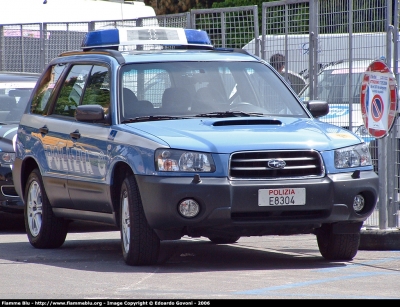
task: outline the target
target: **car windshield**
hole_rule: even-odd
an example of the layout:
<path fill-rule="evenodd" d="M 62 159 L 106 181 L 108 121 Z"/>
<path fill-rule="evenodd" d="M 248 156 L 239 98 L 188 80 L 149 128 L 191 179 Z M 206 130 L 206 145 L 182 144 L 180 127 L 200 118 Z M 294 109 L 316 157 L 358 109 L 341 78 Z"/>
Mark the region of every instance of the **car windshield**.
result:
<path fill-rule="evenodd" d="M 0 81 L 0 123 L 5 124 L 18 123 L 20 120 L 24 112 L 32 91 L 34 87 L 36 82 L 31 81 L 27 82 L 4 81 Z"/>
<path fill-rule="evenodd" d="M 162 115 L 175 116 L 229 117 L 238 116 L 284 116 L 307 117 L 306 112 L 294 95 L 268 66 L 253 62 L 181 62 L 133 64 L 125 65 L 121 70 L 121 89 L 122 101 L 120 106 L 121 121 L 146 117 L 165 119 Z"/>

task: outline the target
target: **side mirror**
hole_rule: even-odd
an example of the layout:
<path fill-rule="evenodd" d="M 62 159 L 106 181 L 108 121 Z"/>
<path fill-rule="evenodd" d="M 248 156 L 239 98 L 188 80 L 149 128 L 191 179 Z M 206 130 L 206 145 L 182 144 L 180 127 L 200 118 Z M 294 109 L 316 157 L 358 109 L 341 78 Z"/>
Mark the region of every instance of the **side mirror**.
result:
<path fill-rule="evenodd" d="M 307 108 L 313 116 L 314 117 L 316 118 L 324 116 L 328 114 L 329 112 L 329 106 L 327 101 L 315 100 L 310 100 L 305 103 Z"/>

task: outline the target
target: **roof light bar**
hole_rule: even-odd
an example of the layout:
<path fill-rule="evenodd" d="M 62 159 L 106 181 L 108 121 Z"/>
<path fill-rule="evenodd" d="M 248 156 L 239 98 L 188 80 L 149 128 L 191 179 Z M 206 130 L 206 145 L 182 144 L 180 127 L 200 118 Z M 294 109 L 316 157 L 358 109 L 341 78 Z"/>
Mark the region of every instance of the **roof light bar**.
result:
<path fill-rule="evenodd" d="M 82 49 L 101 48 L 123 46 L 161 45 L 172 46 L 187 46 L 211 49 L 213 48 L 212 44 L 207 32 L 201 30 L 177 28 L 154 27 L 135 27 L 131 28 L 117 28 L 96 30 L 87 33 L 82 43 Z"/>

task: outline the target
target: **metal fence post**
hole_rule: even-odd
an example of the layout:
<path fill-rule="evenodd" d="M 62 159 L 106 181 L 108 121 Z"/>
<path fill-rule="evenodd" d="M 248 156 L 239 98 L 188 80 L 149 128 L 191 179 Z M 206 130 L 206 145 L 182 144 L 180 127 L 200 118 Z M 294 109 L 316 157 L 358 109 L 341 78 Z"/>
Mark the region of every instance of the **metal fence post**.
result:
<path fill-rule="evenodd" d="M 192 27 L 191 18 L 191 14 L 192 13 L 188 12 L 186 14 L 186 28 L 190 29 L 194 29 L 196 28 Z"/>
<path fill-rule="evenodd" d="M 92 21 L 88 23 L 88 32 L 96 30 L 95 29 L 95 22 Z"/>
<path fill-rule="evenodd" d="M 309 51 L 308 49 L 309 57 L 309 77 L 310 95 L 310 99 L 317 99 L 318 97 L 316 90 L 317 88 L 318 63 L 318 18 L 311 18 L 311 16 L 317 16 L 318 8 L 318 0 L 310 0 L 309 14 L 310 18 L 309 17 L 310 22 L 309 37 Z"/>
<path fill-rule="evenodd" d="M 47 64 L 47 59 L 49 55 L 49 53 L 47 41 L 47 23 L 45 23 L 41 25 L 42 29 L 41 34 L 41 48 L 43 57 L 41 65 L 42 65 L 41 70 L 43 71 L 45 67 Z"/>
<path fill-rule="evenodd" d="M 400 79 L 399 74 L 399 50 L 398 46 L 399 42 L 399 17 L 398 15 L 399 5 L 398 1 L 394 1 L 394 5 L 392 8 L 393 20 L 392 24 L 396 26 L 393 27 L 393 73 L 394 73 L 397 85 L 399 86 Z M 393 165 L 396 166 L 394 170 L 394 175 L 392 178 L 397 181 L 395 185 L 400 190 L 399 183 L 399 154 L 400 150 L 399 146 L 400 140 L 398 139 L 399 127 L 397 122 L 399 121 L 398 118 L 395 122 L 394 131 L 393 133 L 394 137 L 393 151 L 395 154 L 394 162 Z M 399 190 L 393 190 L 394 195 L 393 198 L 393 204 L 391 213 L 394 218 L 394 222 L 392 227 L 399 227 L 399 218 L 398 216 L 400 207 L 399 202 L 399 197 L 400 195 Z M 397 112 L 399 114 L 399 104 Z M 400 103 L 398 100 L 398 104 Z"/>
<path fill-rule="evenodd" d="M 4 70 L 4 56 L 3 49 L 5 49 L 4 40 L 4 26 L 0 25 L 0 71 Z"/>
<path fill-rule="evenodd" d="M 261 47 L 260 54 L 261 52 L 261 57 L 263 60 L 267 60 L 266 57 L 265 43 L 266 31 L 266 9 L 267 7 L 264 2 L 262 5 L 262 28 L 261 30 L 262 34 L 261 43 Z M 256 41 L 255 43 L 257 43 Z"/>
<path fill-rule="evenodd" d="M 40 65 L 40 70 L 43 71 L 45 67 L 45 57 L 46 59 L 45 52 L 45 41 L 46 37 L 45 32 L 45 28 L 43 24 L 39 24 L 40 34 L 39 38 L 40 40 Z"/>
<path fill-rule="evenodd" d="M 353 5 L 353 0 L 349 0 L 348 14 L 349 18 L 348 25 L 349 23 L 349 34 L 348 36 L 349 40 L 348 45 L 349 43 L 348 57 L 349 55 L 349 72 L 353 72 L 353 51 L 352 53 L 353 47 L 353 15 L 352 13 L 354 8 Z M 351 77 L 351 73 L 348 74 L 349 82 L 348 94 L 349 108 L 351 110 L 353 110 L 353 101 L 352 97 L 353 87 L 353 78 Z M 349 112 L 349 130 L 352 131 L 353 129 L 353 112 Z"/>
<path fill-rule="evenodd" d="M 24 58 L 25 60 L 24 53 L 24 40 L 23 25 L 19 25 L 20 35 L 20 49 L 21 53 L 20 58 L 21 64 L 20 71 L 24 72 L 25 70 L 25 63 Z"/>

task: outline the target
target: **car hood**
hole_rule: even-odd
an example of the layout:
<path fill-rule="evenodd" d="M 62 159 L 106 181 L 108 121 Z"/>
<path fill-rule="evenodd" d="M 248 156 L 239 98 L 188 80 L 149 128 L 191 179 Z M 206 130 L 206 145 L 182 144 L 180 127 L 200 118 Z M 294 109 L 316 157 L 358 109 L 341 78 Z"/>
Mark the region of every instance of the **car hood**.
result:
<path fill-rule="evenodd" d="M 13 152 L 14 152 L 12 141 L 17 132 L 18 126 L 17 124 L 11 124 L 9 125 L 0 125 L 0 151 Z"/>
<path fill-rule="evenodd" d="M 307 118 L 291 118 L 287 117 L 271 118 L 249 117 L 251 118 L 221 118 L 166 120 L 126 124 L 127 128 L 135 130 L 135 134 L 141 134 L 163 145 L 178 149 L 187 149 L 220 153 L 228 153 L 241 150 L 256 150 L 265 149 L 271 150 L 278 149 L 283 150 L 288 149 L 315 149 L 321 151 L 348 146 L 360 143 L 362 140 L 345 129 L 315 120 Z"/>

